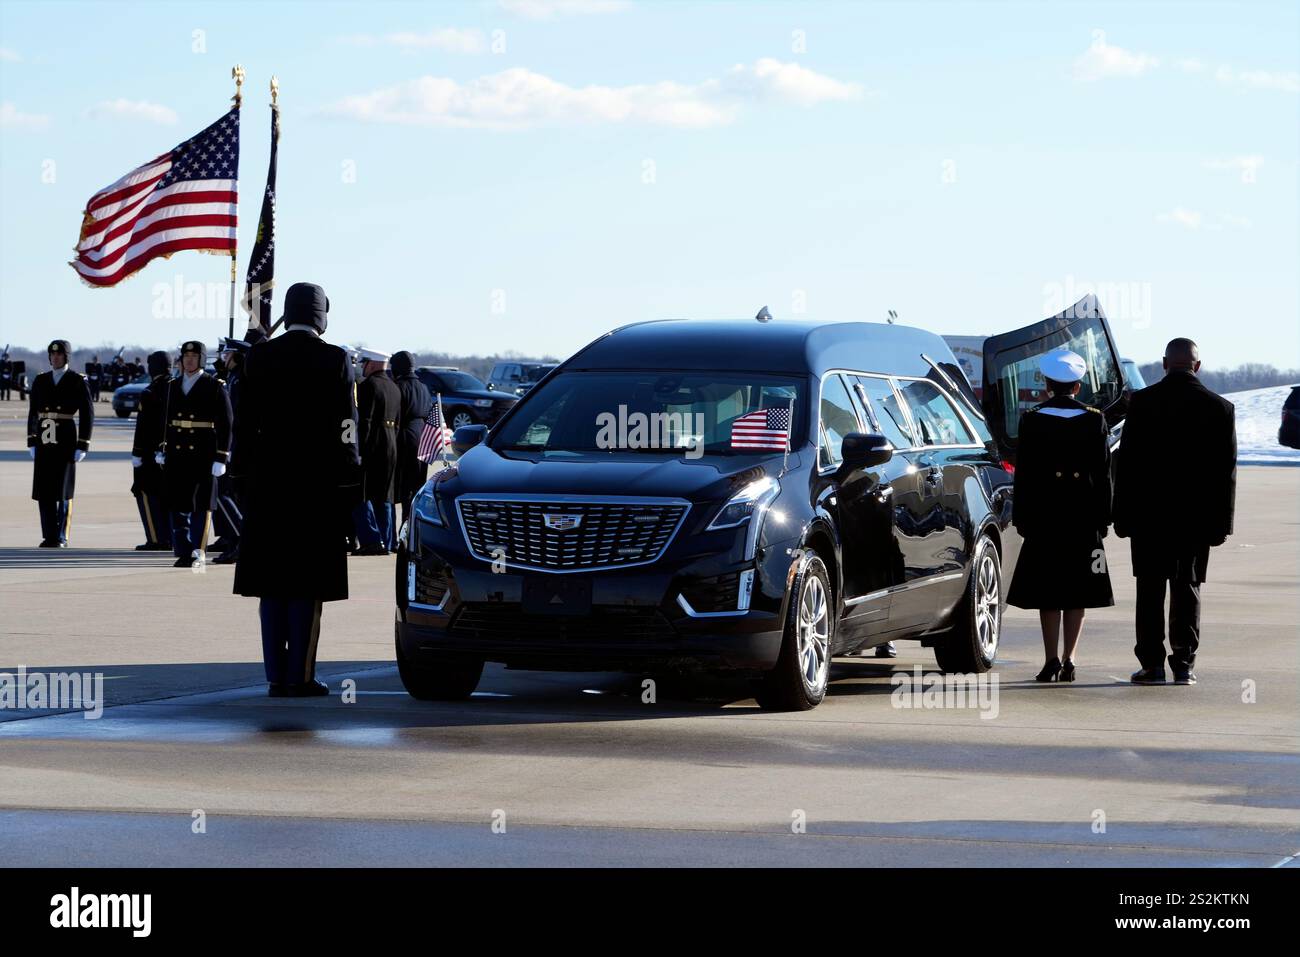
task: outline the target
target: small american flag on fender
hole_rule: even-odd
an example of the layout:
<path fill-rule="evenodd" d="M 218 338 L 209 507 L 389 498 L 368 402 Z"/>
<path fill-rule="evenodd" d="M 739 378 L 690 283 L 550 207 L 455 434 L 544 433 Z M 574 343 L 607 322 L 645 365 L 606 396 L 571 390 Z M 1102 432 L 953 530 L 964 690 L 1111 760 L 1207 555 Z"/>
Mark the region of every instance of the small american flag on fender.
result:
<path fill-rule="evenodd" d="M 426 463 L 430 463 L 441 454 L 445 455 L 450 446 L 451 431 L 444 423 L 441 406 L 440 395 L 435 395 L 435 401 L 431 403 L 417 450 L 417 458 Z"/>
<path fill-rule="evenodd" d="M 791 408 L 778 408 L 760 409 L 741 416 L 732 423 L 730 444 L 733 449 L 742 450 L 762 450 L 785 451 L 789 440 L 791 417 Z"/>

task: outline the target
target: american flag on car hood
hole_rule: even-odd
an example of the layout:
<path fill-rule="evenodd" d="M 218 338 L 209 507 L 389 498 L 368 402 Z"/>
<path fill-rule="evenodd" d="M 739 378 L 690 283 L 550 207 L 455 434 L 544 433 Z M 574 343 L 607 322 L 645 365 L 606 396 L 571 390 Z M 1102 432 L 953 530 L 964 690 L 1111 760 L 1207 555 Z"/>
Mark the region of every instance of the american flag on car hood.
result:
<path fill-rule="evenodd" d="M 756 410 L 739 417 L 732 423 L 730 444 L 733 449 L 742 450 L 763 450 L 782 451 L 786 450 L 789 440 L 791 421 L 791 409 L 787 407 Z"/>
<path fill-rule="evenodd" d="M 69 263 L 86 283 L 96 286 L 112 286 L 138 271 L 150 261 L 184 249 L 233 254 L 236 242 L 237 183 L 239 152 L 239 107 L 235 107 L 208 128 L 166 153 L 159 155 L 93 195 L 85 206 L 76 259 Z"/>
<path fill-rule="evenodd" d="M 417 458 L 426 463 L 430 463 L 441 454 L 445 457 L 451 443 L 451 431 L 444 423 L 439 393 L 430 405 L 417 449 Z"/>

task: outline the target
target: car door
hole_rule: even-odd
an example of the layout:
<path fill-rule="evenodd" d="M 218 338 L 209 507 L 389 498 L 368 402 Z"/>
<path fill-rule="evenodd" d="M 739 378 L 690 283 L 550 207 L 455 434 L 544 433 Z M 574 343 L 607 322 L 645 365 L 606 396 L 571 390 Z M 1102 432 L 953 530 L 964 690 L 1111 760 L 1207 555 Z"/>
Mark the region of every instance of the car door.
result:
<path fill-rule="evenodd" d="M 1064 347 L 1082 356 L 1088 366 L 1078 398 L 1087 405 L 1100 409 L 1116 435 L 1128 403 L 1122 362 L 1106 317 L 1095 296 L 1089 294 L 1059 315 L 984 340 L 983 405 L 987 424 L 1004 459 L 1014 465 L 1020 418 L 1023 412 L 1048 398 L 1037 362 L 1044 354 Z"/>

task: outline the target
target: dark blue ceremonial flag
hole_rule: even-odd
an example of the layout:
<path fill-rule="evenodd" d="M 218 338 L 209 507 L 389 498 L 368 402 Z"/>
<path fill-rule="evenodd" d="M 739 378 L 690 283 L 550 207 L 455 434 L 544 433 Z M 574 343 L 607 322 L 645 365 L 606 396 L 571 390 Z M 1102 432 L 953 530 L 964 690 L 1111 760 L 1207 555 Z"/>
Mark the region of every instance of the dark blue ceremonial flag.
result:
<path fill-rule="evenodd" d="M 272 104 L 271 148 L 267 180 L 258 225 L 256 238 L 249 262 L 243 306 L 249 314 L 249 324 L 245 337 L 246 341 L 255 343 L 269 336 L 272 324 L 272 294 L 274 278 L 276 182 L 279 127 L 278 105 Z"/>

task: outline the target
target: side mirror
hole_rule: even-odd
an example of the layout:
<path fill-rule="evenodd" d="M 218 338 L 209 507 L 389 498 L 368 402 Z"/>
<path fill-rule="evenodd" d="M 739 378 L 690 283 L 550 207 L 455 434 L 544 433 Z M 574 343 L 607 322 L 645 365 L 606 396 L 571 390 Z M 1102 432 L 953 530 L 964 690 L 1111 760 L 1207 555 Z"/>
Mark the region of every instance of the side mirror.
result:
<path fill-rule="evenodd" d="M 883 435 L 875 433 L 855 433 L 844 435 L 841 448 L 842 462 L 841 471 L 844 475 L 850 472 L 882 465 L 890 461 L 894 452 L 894 447 Z"/>
<path fill-rule="evenodd" d="M 459 427 L 453 434 L 451 445 L 453 452 L 458 456 L 462 455 L 471 448 L 482 443 L 487 435 L 487 426 L 480 424 Z"/>

